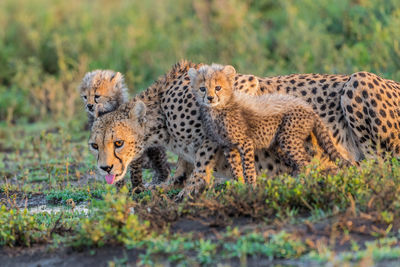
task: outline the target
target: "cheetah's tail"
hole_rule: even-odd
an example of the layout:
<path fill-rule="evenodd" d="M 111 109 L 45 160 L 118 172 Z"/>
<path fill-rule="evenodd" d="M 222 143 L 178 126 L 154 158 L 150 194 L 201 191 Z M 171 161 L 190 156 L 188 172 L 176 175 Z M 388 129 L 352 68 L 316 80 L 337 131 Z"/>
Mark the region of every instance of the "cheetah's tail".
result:
<path fill-rule="evenodd" d="M 317 139 L 317 141 L 319 145 L 328 155 L 331 161 L 336 162 L 336 160 L 339 160 L 339 163 L 346 166 L 349 165 L 348 161 L 343 158 L 336 148 L 329 133 L 329 131 L 323 122 L 318 116 L 319 115 L 315 115 L 315 122 L 313 132 L 315 135 Z"/>

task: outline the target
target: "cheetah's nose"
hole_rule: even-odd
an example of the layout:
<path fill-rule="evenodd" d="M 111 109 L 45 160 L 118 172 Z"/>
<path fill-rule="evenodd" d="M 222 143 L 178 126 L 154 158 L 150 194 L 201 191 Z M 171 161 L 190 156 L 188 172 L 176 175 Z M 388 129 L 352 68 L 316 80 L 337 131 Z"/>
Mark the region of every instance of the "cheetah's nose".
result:
<path fill-rule="evenodd" d="M 108 173 L 110 173 L 111 169 L 112 171 L 113 165 L 110 166 L 100 166 L 101 169 Z"/>
<path fill-rule="evenodd" d="M 210 101 L 212 101 L 214 97 L 212 96 L 207 96 L 207 99 Z"/>
<path fill-rule="evenodd" d="M 87 104 L 87 107 L 89 111 L 93 111 L 93 105 L 91 104 Z"/>

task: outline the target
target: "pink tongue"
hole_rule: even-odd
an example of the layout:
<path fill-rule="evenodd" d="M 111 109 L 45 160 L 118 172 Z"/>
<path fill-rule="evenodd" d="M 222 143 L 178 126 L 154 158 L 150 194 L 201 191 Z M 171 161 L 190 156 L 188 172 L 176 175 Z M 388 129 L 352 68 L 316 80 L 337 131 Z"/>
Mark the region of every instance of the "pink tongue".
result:
<path fill-rule="evenodd" d="M 113 184 L 115 177 L 115 175 L 111 174 L 107 174 L 105 177 L 107 183 L 109 184 Z"/>

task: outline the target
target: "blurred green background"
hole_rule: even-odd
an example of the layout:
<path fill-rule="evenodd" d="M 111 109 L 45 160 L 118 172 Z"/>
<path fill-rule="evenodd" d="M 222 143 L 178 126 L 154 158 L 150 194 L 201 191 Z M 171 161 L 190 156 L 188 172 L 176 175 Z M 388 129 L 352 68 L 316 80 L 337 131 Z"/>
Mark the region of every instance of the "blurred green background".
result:
<path fill-rule="evenodd" d="M 76 88 L 85 72 L 96 68 L 113 69 L 124 73 L 132 94 L 143 89 L 180 59 L 185 58 L 196 62 L 232 64 L 242 73 L 251 73 L 262 76 L 312 72 L 325 73 L 350 73 L 361 70 L 371 71 L 390 79 L 400 80 L 400 1 L 396 0 L 279 0 L 187 0 L 153 0 L 139 1 L 117 0 L 0 0 L 0 120 L 4 124 L 11 124 L 54 120 L 85 121 L 85 113 Z"/>

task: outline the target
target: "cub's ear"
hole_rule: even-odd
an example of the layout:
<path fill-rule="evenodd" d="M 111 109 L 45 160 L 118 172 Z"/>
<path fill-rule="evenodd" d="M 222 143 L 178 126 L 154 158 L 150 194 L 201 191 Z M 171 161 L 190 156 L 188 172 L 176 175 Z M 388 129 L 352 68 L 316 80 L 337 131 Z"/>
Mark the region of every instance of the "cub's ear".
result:
<path fill-rule="evenodd" d="M 234 77 L 232 76 L 236 75 L 236 71 L 234 67 L 230 65 L 225 65 L 227 66 L 224 66 L 223 70 L 222 70 L 224 74 L 228 76 L 229 77 Z"/>
<path fill-rule="evenodd" d="M 119 72 L 117 72 L 113 74 L 110 79 L 110 82 L 114 84 L 121 80 L 123 77 L 123 75 Z"/>
<path fill-rule="evenodd" d="M 188 75 L 192 83 L 193 83 L 196 78 L 198 74 L 197 70 L 193 68 L 190 68 L 188 71 Z"/>
<path fill-rule="evenodd" d="M 139 122 L 140 123 L 141 123 L 145 122 L 145 118 L 146 112 L 147 109 L 145 104 L 142 101 L 138 100 L 134 105 L 130 112 L 130 118 L 137 118 Z"/>

